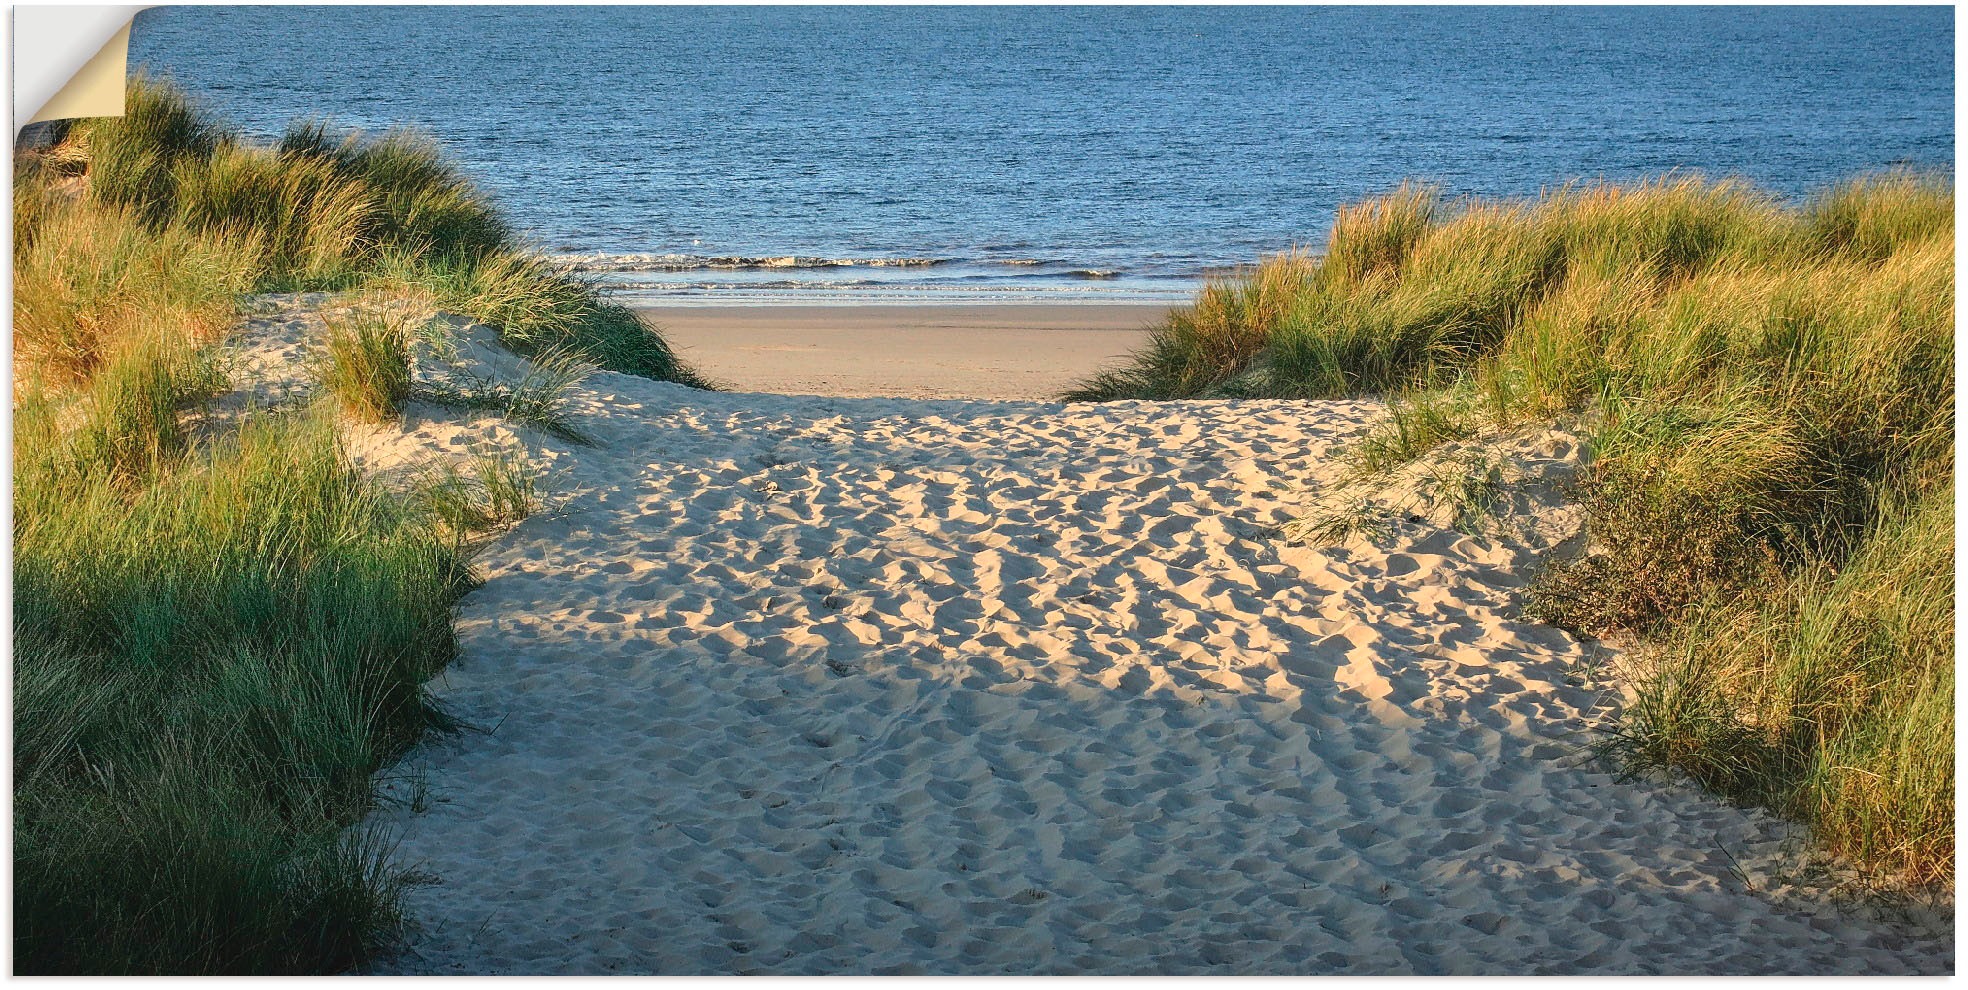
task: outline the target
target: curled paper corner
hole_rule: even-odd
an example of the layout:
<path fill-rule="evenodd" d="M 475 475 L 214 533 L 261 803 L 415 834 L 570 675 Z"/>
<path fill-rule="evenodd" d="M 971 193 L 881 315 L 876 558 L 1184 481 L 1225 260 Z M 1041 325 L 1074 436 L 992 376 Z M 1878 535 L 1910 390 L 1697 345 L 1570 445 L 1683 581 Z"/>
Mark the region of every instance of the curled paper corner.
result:
<path fill-rule="evenodd" d="M 13 117 L 15 134 L 30 123 L 80 117 L 119 116 L 123 113 L 129 36 L 133 17 L 147 7 L 126 5 L 17 5 L 13 11 Z"/>

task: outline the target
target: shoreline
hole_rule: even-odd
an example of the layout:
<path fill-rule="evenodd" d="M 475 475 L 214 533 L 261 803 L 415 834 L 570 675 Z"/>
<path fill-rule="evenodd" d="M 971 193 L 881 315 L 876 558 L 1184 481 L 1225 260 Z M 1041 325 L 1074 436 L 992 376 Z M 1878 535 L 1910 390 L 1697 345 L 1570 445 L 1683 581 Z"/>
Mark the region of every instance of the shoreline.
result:
<path fill-rule="evenodd" d="M 878 397 L 1056 401 L 1060 393 L 1096 371 L 1126 359 L 1172 308 L 1164 304 L 1006 302 L 950 304 L 859 304 L 634 306 L 635 312 L 666 337 L 680 358 L 713 379 L 741 383 L 747 391 L 859 398 Z"/>

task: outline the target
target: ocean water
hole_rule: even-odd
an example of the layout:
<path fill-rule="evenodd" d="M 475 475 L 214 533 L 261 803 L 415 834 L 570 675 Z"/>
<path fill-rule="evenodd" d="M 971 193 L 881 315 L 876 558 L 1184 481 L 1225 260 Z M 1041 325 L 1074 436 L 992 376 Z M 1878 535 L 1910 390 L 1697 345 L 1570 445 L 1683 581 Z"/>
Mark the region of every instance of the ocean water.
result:
<path fill-rule="evenodd" d="M 252 135 L 274 136 L 296 116 L 373 129 L 405 124 L 432 132 L 535 242 L 639 297 L 684 300 L 1182 299 L 1204 275 L 1295 246 L 1317 250 L 1338 205 L 1419 177 L 1457 194 L 1524 195 L 1573 179 L 1627 179 L 1679 169 L 1743 176 L 1793 198 L 1859 172 L 1898 165 L 1953 172 L 1953 11 L 1944 7 L 1673 8 L 1129 7 L 159 7 L 137 16 L 129 61 L 172 78 Z"/>

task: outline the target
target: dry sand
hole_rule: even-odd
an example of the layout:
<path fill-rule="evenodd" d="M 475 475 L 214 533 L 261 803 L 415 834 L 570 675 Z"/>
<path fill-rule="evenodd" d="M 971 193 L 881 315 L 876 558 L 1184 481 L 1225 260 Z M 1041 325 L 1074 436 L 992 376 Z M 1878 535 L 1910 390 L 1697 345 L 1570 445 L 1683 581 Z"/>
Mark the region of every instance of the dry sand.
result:
<path fill-rule="evenodd" d="M 1289 545 L 1278 534 L 1338 472 L 1330 454 L 1382 411 L 1372 402 L 1171 402 L 1091 406 L 704 393 L 604 372 L 574 391 L 575 419 L 598 443 L 583 448 L 490 419 L 415 405 L 402 429 L 366 431 L 357 446 L 372 467 L 401 467 L 490 443 L 529 452 L 563 498 L 496 541 L 477 560 L 488 581 L 459 610 L 460 659 L 431 686 L 445 707 L 485 730 L 432 738 L 386 776 L 394 802 L 371 819 L 401 837 L 396 857 L 436 876 L 405 904 L 426 930 L 379 971 L 409 973 L 1951 973 L 1952 930 L 1921 932 L 1852 914 L 1771 878 L 1786 860 L 1786 827 L 1683 787 L 1620 781 L 1584 762 L 1588 731 L 1618 698 L 1595 680 L 1595 649 L 1515 614 L 1536 553 L 1576 531 L 1577 513 L 1551 496 L 1578 454 L 1562 433 L 1528 438 L 1504 452 L 1520 483 L 1501 535 L 1467 536 L 1425 512 L 1396 515 L 1380 535 L 1342 548 Z M 248 338 L 264 349 L 312 333 L 308 314 L 262 318 Z"/>
<path fill-rule="evenodd" d="M 746 390 L 858 397 L 952 398 L 1050 400 L 1094 369 L 1118 362 L 1142 343 L 1147 329 L 1168 313 L 1167 305 L 1115 304 L 979 304 L 935 305 L 677 306 L 640 310 L 689 361 L 714 378 L 740 383 Z"/>

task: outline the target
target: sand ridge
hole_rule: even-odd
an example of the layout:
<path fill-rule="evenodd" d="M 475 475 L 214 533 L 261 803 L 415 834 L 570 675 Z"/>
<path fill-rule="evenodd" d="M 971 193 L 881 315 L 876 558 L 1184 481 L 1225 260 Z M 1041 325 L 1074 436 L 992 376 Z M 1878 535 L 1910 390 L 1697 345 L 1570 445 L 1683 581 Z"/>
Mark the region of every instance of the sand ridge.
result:
<path fill-rule="evenodd" d="M 568 497 L 490 545 L 477 562 L 487 579 L 459 608 L 460 660 L 431 685 L 443 705 L 484 730 L 433 737 L 383 777 L 394 801 L 371 817 L 401 840 L 396 855 L 439 879 L 406 898 L 423 931 L 379 973 L 1496 973 L 1951 972 L 1952 939 L 1919 937 L 1806 899 L 1772 899 L 1759 865 L 1780 861 L 1788 831 L 1776 821 L 1681 788 L 1620 781 L 1583 763 L 1582 745 L 1616 699 L 1593 680 L 1594 649 L 1515 615 L 1536 552 L 1577 528 L 1575 511 L 1552 499 L 1525 503 L 1510 538 L 1464 534 L 1419 514 L 1344 547 L 1295 546 L 1281 538 L 1307 496 L 1339 478 L 1332 452 L 1382 412 L 1375 403 L 1242 401 L 1061 405 L 707 393 L 601 372 L 574 393 L 575 419 L 593 448 L 426 405 L 358 445 L 369 464 L 405 465 L 492 443 L 526 449 Z M 1563 468 L 1578 452 L 1554 435 L 1515 451 L 1519 464 Z"/>

